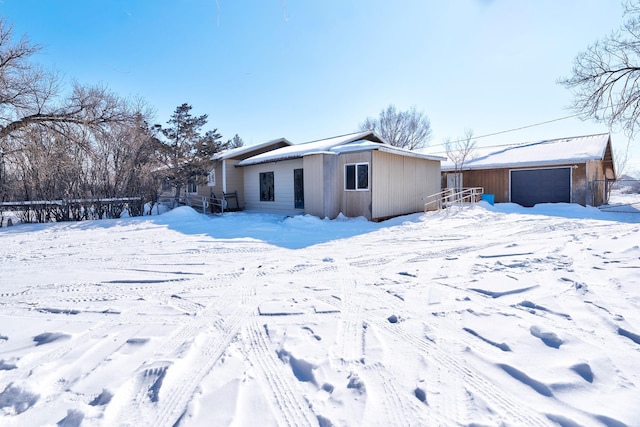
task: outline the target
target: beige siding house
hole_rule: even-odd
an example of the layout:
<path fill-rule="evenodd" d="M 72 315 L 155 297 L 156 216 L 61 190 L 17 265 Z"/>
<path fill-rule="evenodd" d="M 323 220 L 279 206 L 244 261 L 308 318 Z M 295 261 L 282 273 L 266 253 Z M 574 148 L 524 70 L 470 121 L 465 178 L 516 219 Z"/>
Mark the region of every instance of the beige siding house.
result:
<path fill-rule="evenodd" d="M 295 159 L 281 162 L 274 162 L 258 164 L 240 169 L 244 172 L 244 181 L 245 209 L 264 212 L 284 213 L 303 213 L 304 209 L 300 208 L 296 209 L 294 203 L 294 179 L 293 170 L 303 168 L 303 159 Z M 273 178 L 272 185 L 265 185 L 265 179 L 270 179 Z"/>
<path fill-rule="evenodd" d="M 212 168 L 209 173 L 206 187 L 199 188 L 199 193 L 204 196 L 209 197 L 213 196 L 220 198 L 233 194 L 237 195 L 237 204 L 239 209 L 243 209 L 247 208 L 245 198 L 244 170 L 236 167 L 238 163 L 245 159 L 284 147 L 292 145 L 293 144 L 284 138 L 280 138 L 259 144 L 250 146 L 245 146 L 216 153 L 212 158 Z M 228 199 L 228 208 L 234 208 L 236 201 Z"/>
<path fill-rule="evenodd" d="M 211 199 L 223 199 L 227 201 L 225 210 L 245 209 L 244 188 L 244 170 L 235 167 L 239 162 L 247 158 L 284 147 L 292 145 L 293 144 L 284 138 L 280 138 L 259 144 L 231 149 L 214 154 L 211 159 L 211 166 L 206 176 L 200 176 L 190 181 L 181 188 L 180 194 L 176 196 L 176 189 L 164 181 L 158 193 L 160 198 L 174 199 L 179 196 L 181 203 L 187 203 L 197 209 L 216 211 Z"/>
<path fill-rule="evenodd" d="M 245 205 L 247 209 L 291 214 L 305 213 L 321 217 L 335 218 L 341 213 L 348 217 L 362 216 L 370 220 L 378 220 L 400 215 L 422 211 L 425 197 L 440 191 L 440 163 L 444 158 L 426 155 L 396 148 L 385 143 L 373 132 L 361 132 L 282 148 L 257 155 L 238 162 L 237 166 L 244 171 L 244 189 Z"/>

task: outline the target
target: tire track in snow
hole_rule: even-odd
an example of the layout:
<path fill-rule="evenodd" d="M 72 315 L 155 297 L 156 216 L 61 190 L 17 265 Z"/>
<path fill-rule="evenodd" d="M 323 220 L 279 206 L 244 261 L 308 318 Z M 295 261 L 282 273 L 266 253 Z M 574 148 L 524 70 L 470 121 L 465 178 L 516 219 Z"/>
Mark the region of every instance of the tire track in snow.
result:
<path fill-rule="evenodd" d="M 414 396 L 411 395 L 401 388 L 397 387 L 397 379 L 382 365 L 377 363 L 370 365 L 364 365 L 364 371 L 366 374 L 365 381 L 365 385 L 368 389 L 373 387 L 373 395 L 381 395 L 381 401 L 384 408 L 385 419 L 378 419 L 366 421 L 380 425 L 397 425 L 399 420 L 409 426 L 413 425 L 420 426 L 438 426 L 451 424 L 451 420 L 443 417 L 438 413 L 433 411 Z"/>
<path fill-rule="evenodd" d="M 298 380 L 293 377 L 291 373 L 286 371 L 286 367 L 276 356 L 276 351 L 269 347 L 269 341 L 263 329 L 258 324 L 254 319 L 245 328 L 249 344 L 247 355 L 250 362 L 257 370 L 258 375 L 262 378 L 271 391 L 271 404 L 274 409 L 274 413 L 279 425 L 288 426 L 318 426 L 317 417 L 312 412 L 297 383 Z"/>
<path fill-rule="evenodd" d="M 365 300 L 361 295 L 357 295 L 358 285 L 349 268 L 347 272 L 343 272 L 341 283 L 341 313 L 335 347 L 336 352 L 335 356 L 344 363 L 349 363 L 362 360 L 364 353 L 364 323 L 362 317 L 363 305 L 365 304 Z"/>
<path fill-rule="evenodd" d="M 159 398 L 155 406 L 149 406 L 145 397 L 143 405 L 139 400 L 134 400 L 134 406 L 128 410 L 122 411 L 121 425 L 139 426 L 139 421 L 145 425 L 162 426 L 171 427 L 182 416 L 189 402 L 203 379 L 220 359 L 250 314 L 246 307 L 239 307 L 224 322 L 222 330 L 210 328 L 205 334 L 201 347 L 195 349 L 198 353 L 190 364 L 193 368 L 187 375 L 168 383 L 163 384 L 159 394 Z M 139 414 L 137 421 L 131 422 L 131 413 Z M 143 382 L 141 391 L 149 390 Z M 167 375 L 171 374 L 169 367 L 169 371 Z"/>
<path fill-rule="evenodd" d="M 92 343 L 104 337 L 114 328 L 120 324 L 128 324 L 132 323 L 127 320 L 131 311 L 123 312 L 118 315 L 106 314 L 108 320 L 101 322 L 75 337 L 65 341 L 56 343 L 56 347 L 28 361 L 19 361 L 17 369 L 6 371 L 4 376 L 0 381 L 0 390 L 5 390 L 7 386 L 14 382 L 26 379 L 31 376 L 32 371 L 43 365 L 59 360 L 68 353 L 75 350 L 86 347 L 91 347 Z"/>
<path fill-rule="evenodd" d="M 428 378 L 428 388 L 433 391 L 432 383 L 446 385 L 445 389 L 452 392 L 429 393 L 427 397 L 430 406 L 451 422 L 461 423 L 466 421 L 468 411 L 466 407 L 468 400 L 465 385 L 475 390 L 480 395 L 486 397 L 489 403 L 497 405 L 500 410 L 499 414 L 507 414 L 521 425 L 536 426 L 550 425 L 548 421 L 537 413 L 529 409 L 522 403 L 513 401 L 495 386 L 468 368 L 462 363 L 449 351 L 442 349 L 436 344 L 405 330 L 398 324 L 392 324 L 386 319 L 379 317 L 369 317 L 368 321 L 389 334 L 392 339 L 410 345 L 416 350 L 426 355 Z M 421 318 L 417 314 L 412 312 L 405 307 L 403 302 L 382 290 L 368 285 L 367 289 L 370 301 L 374 302 L 378 301 L 382 306 L 388 306 L 397 312 L 412 317 Z M 442 328 L 446 329 L 441 319 L 435 316 L 433 325 L 435 329 Z M 452 344 L 461 348 L 466 346 L 467 342 L 461 343 L 457 339 L 448 343 L 447 350 Z"/>
<path fill-rule="evenodd" d="M 489 405 L 493 406 L 497 413 L 518 425 L 537 426 L 546 426 L 550 425 L 549 421 L 536 412 L 531 410 L 524 402 L 515 401 L 486 379 L 463 364 L 458 359 L 436 345 L 413 334 L 379 319 L 372 320 L 379 327 L 387 331 L 392 339 L 401 340 L 412 345 L 418 350 L 426 354 L 427 362 L 431 361 L 436 369 L 440 369 L 459 379 L 463 379 L 465 384 L 478 394 L 484 397 Z"/>
<path fill-rule="evenodd" d="M 156 404 L 152 405 L 149 399 L 150 386 L 149 381 L 138 380 L 133 397 L 126 408 L 120 411 L 119 425 L 140 426 L 138 425 L 173 426 L 183 414 L 204 377 L 213 369 L 255 308 L 253 289 L 246 291 L 247 283 L 255 279 L 256 271 L 246 279 L 244 274 L 240 274 L 233 283 L 226 288 L 222 295 L 216 298 L 202 311 L 195 316 L 190 316 L 188 324 L 181 327 L 156 353 L 154 358 L 160 362 L 183 357 L 178 352 L 182 347 L 187 352 L 192 349 L 197 352 L 194 359 L 188 362 L 195 368 L 184 377 L 168 381 L 158 387 Z M 203 343 L 195 349 L 190 343 L 200 334 L 204 334 Z M 159 362 L 149 361 L 142 365 L 138 372 L 146 376 L 147 366 L 154 366 Z M 220 318 L 219 314 L 226 307 L 235 307 L 230 314 Z M 167 377 L 172 376 L 171 367 L 167 366 Z M 175 362 L 174 366 L 181 362 Z"/>
<path fill-rule="evenodd" d="M 458 375 L 452 374 L 449 368 L 441 363 L 434 363 L 432 359 L 427 359 L 427 379 L 426 383 L 427 393 L 427 398 L 430 406 L 447 415 L 453 421 L 463 424 L 469 423 L 468 416 L 469 412 L 468 403 L 468 393 L 466 389 L 462 378 Z M 437 323 L 430 324 L 434 329 L 443 330 L 458 330 L 459 328 L 448 325 L 443 325 L 442 319 L 436 317 Z M 450 352 L 461 352 L 465 346 L 455 341 L 448 340 L 446 345 Z"/>
<path fill-rule="evenodd" d="M 338 358 L 343 364 L 351 365 L 353 373 L 363 372 L 367 377 L 360 377 L 368 390 L 367 395 L 381 396 L 385 419 L 368 419 L 365 423 L 370 422 L 379 425 L 394 425 L 400 421 L 416 420 L 414 424 L 408 425 L 446 425 L 451 423 L 450 419 L 442 417 L 436 412 L 432 413 L 419 399 L 397 385 L 397 381 L 392 374 L 387 371 L 385 367 L 377 363 L 370 365 L 364 364 L 365 354 L 364 333 L 368 318 L 365 314 L 365 307 L 370 306 L 371 298 L 386 302 L 386 298 L 375 298 L 378 291 L 372 293 L 367 287 L 359 284 L 353 264 L 339 266 L 337 270 L 341 279 L 341 297 L 340 301 L 323 293 L 307 290 L 312 296 L 330 305 L 340 309 L 341 315 L 338 333 L 334 347 L 334 357 Z M 369 417 L 374 417 L 373 413 L 378 414 L 378 411 L 368 412 Z M 395 259 L 389 263 L 399 261 Z"/>
<path fill-rule="evenodd" d="M 422 420 L 415 425 L 448 425 L 455 421 L 466 418 L 466 414 L 457 399 L 462 396 L 466 402 L 466 394 L 464 388 L 459 384 L 454 397 L 453 393 L 440 393 L 441 399 L 434 402 L 428 398 L 428 407 L 422 405 L 419 399 L 396 385 L 396 379 L 389 373 L 385 367 L 376 363 L 372 365 L 364 365 L 365 372 L 369 373 L 367 378 L 383 397 L 382 401 L 385 407 L 385 413 L 389 415 L 386 424 L 391 425 L 395 424 L 399 420 Z M 354 299 L 355 288 L 348 293 L 348 298 L 357 300 L 360 309 L 363 305 L 369 306 L 377 302 L 382 306 L 391 306 L 395 312 L 404 314 L 405 310 L 400 300 L 385 292 L 374 287 L 367 287 L 360 285 L 361 291 Z M 461 383 L 458 379 L 441 379 L 447 377 L 441 365 L 437 365 L 438 369 L 428 370 L 437 372 L 438 376 L 437 384 L 442 384 L 449 388 L 452 382 Z M 369 316 L 359 316 L 360 322 L 376 321 Z M 387 319 L 383 320 L 385 326 L 391 326 Z M 335 301 L 325 300 L 325 302 L 335 305 Z M 349 286 L 346 279 L 345 286 Z M 350 305 L 346 304 L 347 311 Z M 364 338 L 361 333 L 360 338 Z"/>

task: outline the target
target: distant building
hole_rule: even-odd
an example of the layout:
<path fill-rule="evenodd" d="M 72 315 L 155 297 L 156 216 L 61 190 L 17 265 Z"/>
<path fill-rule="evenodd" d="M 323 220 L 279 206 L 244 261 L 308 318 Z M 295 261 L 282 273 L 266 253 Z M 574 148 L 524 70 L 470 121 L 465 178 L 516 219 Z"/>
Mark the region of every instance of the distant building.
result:
<path fill-rule="evenodd" d="M 450 162 L 442 164 L 443 187 L 447 187 L 447 182 L 461 182 L 462 187 L 483 187 L 485 193 L 494 195 L 495 202 L 512 202 L 528 207 L 541 203 L 561 202 L 597 206 L 607 203 L 610 188 L 616 178 L 611 145 L 610 134 L 595 135 L 564 138 L 504 146 L 499 149 L 476 149 L 472 154 L 472 158 L 457 168 Z"/>

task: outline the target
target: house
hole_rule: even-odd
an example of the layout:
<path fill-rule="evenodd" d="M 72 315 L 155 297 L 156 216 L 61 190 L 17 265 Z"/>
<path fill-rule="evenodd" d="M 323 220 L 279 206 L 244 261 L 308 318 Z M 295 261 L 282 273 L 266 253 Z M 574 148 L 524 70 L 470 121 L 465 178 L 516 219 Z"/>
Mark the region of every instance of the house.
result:
<path fill-rule="evenodd" d="M 598 134 L 594 135 L 548 140 L 538 142 L 504 146 L 499 149 L 476 149 L 472 154 L 472 160 L 466 161 L 461 167 L 448 163 L 442 165 L 443 181 L 444 185 L 455 182 L 464 187 L 483 187 L 484 193 L 493 194 L 495 202 L 513 202 L 528 207 L 541 203 L 565 202 L 596 206 L 607 203 L 609 190 L 616 177 L 612 153 L 610 134 Z"/>
<path fill-rule="evenodd" d="M 244 174 L 243 170 L 235 167 L 239 162 L 251 157 L 292 145 L 291 142 L 284 138 L 277 139 L 254 145 L 240 147 L 223 151 L 212 155 L 212 166 L 207 177 L 207 186 L 199 190 L 197 194 L 207 197 L 214 196 L 222 199 L 225 195 L 235 194 L 237 200 L 228 200 L 228 207 L 241 209 L 245 207 L 244 186 Z"/>
<path fill-rule="evenodd" d="M 375 133 L 367 131 L 284 147 L 246 158 L 235 165 L 243 170 L 245 208 L 251 210 L 292 214 L 304 213 L 322 217 L 335 218 L 341 213 L 348 217 L 362 216 L 370 220 L 378 220 L 394 216 L 423 211 L 425 196 L 440 191 L 440 163 L 446 158 L 421 154 L 391 146 L 380 139 Z"/>
<path fill-rule="evenodd" d="M 243 171 L 234 167 L 237 163 L 247 158 L 293 144 L 284 138 L 281 138 L 250 146 L 246 146 L 225 150 L 214 154 L 211 159 L 211 165 L 206 177 L 200 176 L 195 177 L 181 188 L 179 196 L 181 203 L 186 203 L 198 209 L 207 209 L 216 210 L 215 206 L 206 207 L 215 201 L 211 199 L 226 200 L 225 209 L 242 209 L 244 205 L 244 188 Z M 176 190 L 166 179 L 159 190 L 159 198 L 173 200 L 177 197 Z"/>

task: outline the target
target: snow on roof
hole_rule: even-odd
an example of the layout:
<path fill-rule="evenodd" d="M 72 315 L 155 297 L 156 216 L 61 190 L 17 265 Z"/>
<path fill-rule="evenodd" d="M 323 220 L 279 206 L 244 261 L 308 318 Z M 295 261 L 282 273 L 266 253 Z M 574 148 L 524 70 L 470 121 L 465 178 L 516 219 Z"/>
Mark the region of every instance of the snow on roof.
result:
<path fill-rule="evenodd" d="M 421 158 L 424 159 L 438 161 L 442 162 L 447 160 L 447 158 L 442 156 L 432 154 L 420 153 L 385 144 L 386 145 L 378 147 L 379 151 L 411 157 Z"/>
<path fill-rule="evenodd" d="M 279 161 L 297 158 L 312 154 L 326 153 L 337 154 L 348 152 L 371 150 L 379 150 L 401 155 L 417 157 L 433 160 L 444 160 L 444 158 L 426 155 L 394 147 L 386 143 L 373 132 L 369 131 L 354 133 L 285 147 L 264 153 L 244 160 L 237 165 L 244 166 L 262 163 Z"/>
<path fill-rule="evenodd" d="M 279 143 L 283 143 L 287 145 L 293 145 L 293 143 L 289 141 L 285 138 L 276 139 L 257 144 L 230 149 L 225 150 L 214 154 L 211 158 L 211 160 L 222 160 L 232 158 L 246 154 L 252 151 L 267 147 L 271 145 Z"/>
<path fill-rule="evenodd" d="M 330 151 L 332 148 L 355 141 L 364 140 L 368 138 L 374 141 L 382 141 L 372 132 L 368 131 L 350 134 L 299 144 L 284 147 L 248 158 L 239 163 L 240 166 L 297 158 L 299 158 L 307 154 Z"/>
<path fill-rule="evenodd" d="M 471 155 L 474 159 L 464 162 L 463 170 L 509 167 L 544 166 L 604 159 L 607 146 L 611 136 L 607 133 L 594 135 L 555 139 L 529 143 L 508 145 L 496 150 L 494 146 L 491 151 L 482 148 L 474 149 Z M 456 169 L 454 163 L 449 160 L 440 167 L 444 171 Z"/>

